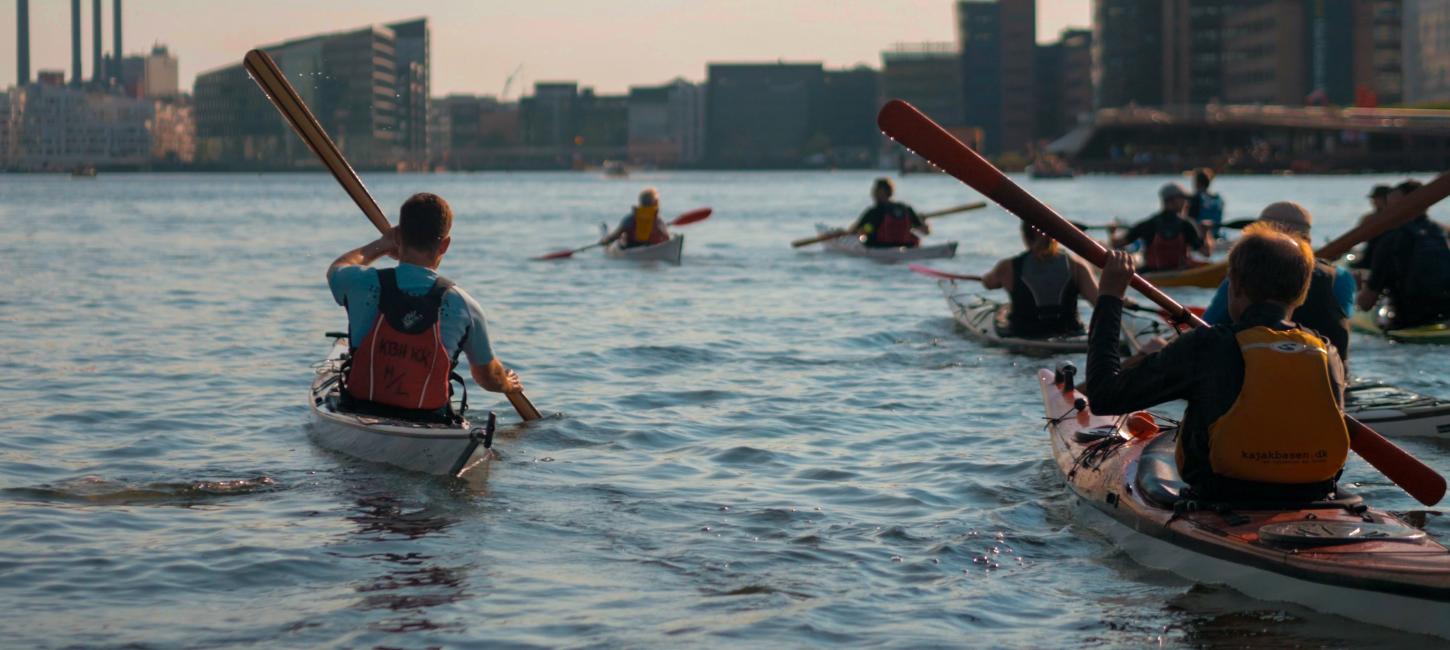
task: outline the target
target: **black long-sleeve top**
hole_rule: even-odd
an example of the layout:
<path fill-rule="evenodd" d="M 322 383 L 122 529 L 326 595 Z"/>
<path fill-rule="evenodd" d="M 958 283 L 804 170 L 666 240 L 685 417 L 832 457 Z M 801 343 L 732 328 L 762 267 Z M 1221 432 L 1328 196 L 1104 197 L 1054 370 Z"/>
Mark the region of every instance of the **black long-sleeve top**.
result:
<path fill-rule="evenodd" d="M 1288 310 L 1274 304 L 1256 304 L 1248 307 L 1234 324 L 1195 329 L 1182 335 L 1132 368 L 1123 368 L 1119 351 L 1123 299 L 1111 296 L 1100 296 L 1090 325 L 1085 390 L 1094 413 L 1106 415 L 1126 414 L 1177 399 L 1187 400 L 1178 442 L 1180 470 L 1186 483 L 1199 486 L 1212 477 L 1209 427 L 1233 406 L 1243 386 L 1245 365 L 1236 338 L 1237 332 L 1261 325 L 1280 331 L 1299 328 L 1286 320 Z M 1327 340 L 1329 372 L 1337 403 L 1343 405 L 1344 370 L 1340 357 Z"/>

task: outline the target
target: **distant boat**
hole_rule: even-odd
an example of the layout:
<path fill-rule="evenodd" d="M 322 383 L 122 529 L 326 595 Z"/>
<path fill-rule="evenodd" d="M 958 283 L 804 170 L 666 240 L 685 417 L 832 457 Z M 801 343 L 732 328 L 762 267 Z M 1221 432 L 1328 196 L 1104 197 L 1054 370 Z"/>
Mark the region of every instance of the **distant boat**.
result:
<path fill-rule="evenodd" d="M 97 169 L 92 165 L 79 165 L 71 170 L 72 177 L 91 178 L 97 176 Z"/>
<path fill-rule="evenodd" d="M 602 165 L 602 170 L 606 176 L 614 178 L 628 178 L 631 172 L 624 162 L 616 161 L 605 161 Z"/>

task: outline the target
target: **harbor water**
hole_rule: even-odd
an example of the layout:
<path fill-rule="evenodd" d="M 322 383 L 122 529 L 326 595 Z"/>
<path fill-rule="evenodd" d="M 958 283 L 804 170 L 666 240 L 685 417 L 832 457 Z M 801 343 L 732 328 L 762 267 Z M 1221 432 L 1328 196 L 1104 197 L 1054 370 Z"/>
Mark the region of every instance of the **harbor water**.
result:
<path fill-rule="evenodd" d="M 1034 370 L 1068 358 L 1024 358 L 962 338 L 935 282 L 898 267 L 788 246 L 820 222 L 843 225 L 866 208 L 873 173 L 641 172 L 626 180 L 585 173 L 368 175 L 364 178 L 390 217 L 411 192 L 440 193 L 456 210 L 453 244 L 441 269 L 483 304 L 497 355 L 517 371 L 545 419 L 522 427 L 504 400 L 474 388 L 471 405 L 499 411 L 498 457 L 458 481 L 412 474 L 321 450 L 307 439 L 305 392 L 344 314 L 328 294 L 323 272 L 336 256 L 377 234 L 327 174 L 0 176 L 0 599 L 5 645 L 13 647 L 607 647 L 970 646 L 981 647 L 1246 646 L 1395 647 L 1436 642 L 1189 582 L 1136 564 L 1081 522 L 1049 458 Z M 600 222 L 618 222 L 643 186 L 658 186 L 666 215 L 709 205 L 715 216 L 685 229 L 684 265 L 634 265 L 606 259 L 596 249 L 556 263 L 529 261 L 530 256 L 593 242 Z M 1298 200 L 1314 213 L 1316 243 L 1343 231 L 1368 209 L 1367 190 L 1393 177 L 1223 177 L 1226 220 L 1250 217 L 1271 200 Z M 1022 183 L 1076 222 L 1134 221 L 1155 211 L 1161 177 L 1091 177 Z M 1450 348 L 1394 344 L 1354 335 L 1352 375 L 1450 397 Z M 957 259 L 933 262 L 941 270 L 978 274 L 1019 249 L 1018 220 L 995 207 L 934 220 L 933 240 L 960 240 Z M 1370 500 L 1449 538 L 1450 526 L 1355 458 L 1344 477 Z M 981 199 L 952 178 L 928 173 L 898 178 L 898 196 L 925 212 Z M 1450 442 L 1399 440 L 1411 453 L 1450 474 Z M 1205 304 L 1207 290 L 1174 290 L 1188 304 Z"/>

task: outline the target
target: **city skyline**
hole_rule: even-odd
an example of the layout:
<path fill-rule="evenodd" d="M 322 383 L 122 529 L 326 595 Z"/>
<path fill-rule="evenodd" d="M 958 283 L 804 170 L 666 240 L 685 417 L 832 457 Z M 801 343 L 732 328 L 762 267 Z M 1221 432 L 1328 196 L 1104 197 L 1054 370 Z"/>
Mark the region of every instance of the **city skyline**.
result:
<path fill-rule="evenodd" d="M 433 94 L 499 94 L 512 71 L 523 65 L 509 92 L 511 98 L 524 94 L 534 81 L 576 80 L 603 93 L 622 93 L 631 85 L 655 84 L 677 77 L 703 81 L 707 61 L 820 61 L 831 67 L 880 66 L 880 52 L 899 42 L 956 41 L 953 0 L 794 0 L 788 3 L 742 0 L 727 4 L 666 0 L 634 0 L 606 5 L 588 0 L 555 0 L 521 10 L 508 4 L 437 0 L 414 3 L 405 8 L 378 0 L 354 2 L 346 14 L 280 0 L 257 0 L 244 6 L 158 0 L 126 4 L 123 37 L 128 53 L 149 50 L 153 42 L 165 43 L 180 60 L 180 84 L 190 92 L 198 73 L 236 63 L 245 49 L 314 33 L 335 31 L 426 16 L 431 19 L 433 50 Z M 69 70 L 69 4 L 62 2 L 30 2 L 32 75 L 39 70 Z M 1063 28 L 1089 25 L 1089 0 L 1038 0 L 1037 41 L 1051 41 Z M 15 83 L 14 47 L 0 49 L 0 89 Z M 0 31 L 13 41 L 15 30 L 15 0 L 0 0 Z M 470 37 L 474 29 L 508 20 L 512 26 L 488 38 Z M 649 38 L 633 38 L 623 29 L 653 21 Z M 196 24 L 227 24 L 225 34 L 203 34 L 194 29 Z M 801 24 L 813 26 L 809 38 L 801 38 Z M 83 34 L 85 51 L 91 51 L 90 34 Z M 103 40 L 107 53 L 113 46 L 108 33 Z M 110 22 L 110 3 L 105 3 L 105 21 Z M 84 76 L 92 75 L 87 61 Z"/>

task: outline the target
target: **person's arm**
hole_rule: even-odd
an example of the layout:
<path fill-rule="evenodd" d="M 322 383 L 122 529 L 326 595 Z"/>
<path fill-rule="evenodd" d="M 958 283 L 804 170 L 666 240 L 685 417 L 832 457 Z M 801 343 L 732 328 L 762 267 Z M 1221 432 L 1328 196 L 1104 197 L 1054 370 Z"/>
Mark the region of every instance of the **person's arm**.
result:
<path fill-rule="evenodd" d="M 1205 257 L 1212 255 L 1213 245 L 1213 241 L 1211 237 L 1206 236 L 1206 232 L 1202 224 L 1185 220 L 1183 229 L 1183 233 L 1190 248 L 1195 250 Z"/>
<path fill-rule="evenodd" d="M 1011 287 L 1013 281 L 1011 260 L 1000 260 L 993 269 L 983 276 L 981 283 L 984 288 L 991 290 L 1007 288 Z"/>
<path fill-rule="evenodd" d="M 847 232 L 855 234 L 870 234 L 872 227 L 870 222 L 874 208 L 867 208 L 847 230 Z"/>
<path fill-rule="evenodd" d="M 329 278 L 340 268 L 352 266 L 369 266 L 378 259 L 384 256 L 396 257 L 396 245 L 392 233 L 379 238 L 370 243 L 347 252 L 335 259 L 329 268 L 327 273 Z"/>
<path fill-rule="evenodd" d="M 923 236 L 931 234 L 931 229 L 926 219 L 922 218 L 914 209 L 909 206 L 903 206 L 907 211 L 910 219 L 913 225 L 912 228 L 917 231 Z"/>
<path fill-rule="evenodd" d="M 1359 293 L 1356 302 L 1360 310 L 1368 311 L 1374 308 L 1384 290 L 1392 285 L 1396 279 L 1399 242 L 1392 231 L 1381 236 L 1376 245 L 1376 251 L 1370 261 L 1369 277 L 1363 290 Z"/>
<path fill-rule="evenodd" d="M 1128 247 L 1134 242 L 1147 238 L 1151 231 L 1153 219 L 1150 219 L 1131 226 L 1122 236 L 1115 235 L 1118 230 L 1116 227 L 1110 227 L 1109 233 L 1111 238 L 1112 248 L 1122 249 Z"/>
<path fill-rule="evenodd" d="M 1224 279 L 1220 284 L 1205 311 L 1202 317 L 1209 325 L 1226 325 L 1231 323 L 1228 307 L 1228 280 Z"/>
<path fill-rule="evenodd" d="M 1075 256 L 1069 254 L 1069 261 L 1072 274 L 1081 298 L 1095 306 L 1099 296 L 1099 287 L 1096 275 L 1090 266 Z"/>
<path fill-rule="evenodd" d="M 475 382 L 486 391 L 501 393 L 517 393 L 523 390 L 519 377 L 514 371 L 507 369 L 496 359 L 492 359 L 487 364 L 481 365 L 470 364 L 470 373 Z"/>
<path fill-rule="evenodd" d="M 1111 252 L 1099 283 L 1099 296 L 1090 327 L 1085 392 L 1089 396 L 1094 412 L 1103 415 L 1123 414 L 1180 398 L 1187 394 L 1196 360 L 1197 331 L 1179 337 L 1163 349 L 1147 355 L 1136 365 L 1130 368 L 1124 367 L 1120 355 L 1121 319 L 1124 294 L 1133 274 L 1132 256 L 1124 252 Z"/>
<path fill-rule="evenodd" d="M 471 375 L 475 382 L 485 390 L 492 392 L 509 393 L 521 391 L 522 387 L 516 374 L 502 365 L 494 355 L 487 327 L 487 323 L 480 305 L 468 294 L 455 288 L 458 297 L 462 299 L 469 319 L 468 327 L 461 344 L 463 353 L 467 358 Z"/>
<path fill-rule="evenodd" d="M 615 229 L 599 240 L 600 244 L 606 245 L 619 239 L 624 235 L 626 228 L 629 224 L 630 218 L 626 217 Z"/>

